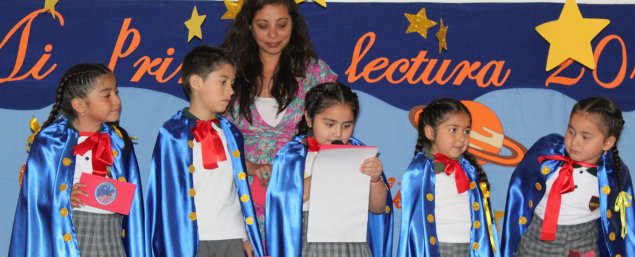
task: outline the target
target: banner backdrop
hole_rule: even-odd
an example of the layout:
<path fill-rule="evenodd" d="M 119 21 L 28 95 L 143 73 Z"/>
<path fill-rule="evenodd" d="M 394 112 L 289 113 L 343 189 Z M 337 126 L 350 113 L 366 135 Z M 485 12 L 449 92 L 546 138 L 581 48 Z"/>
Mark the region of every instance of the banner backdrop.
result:
<path fill-rule="evenodd" d="M 514 167 L 534 141 L 549 133 L 565 133 L 570 109 L 577 100 L 590 96 L 606 96 L 616 101 L 623 111 L 626 123 L 619 146 L 624 162 L 635 168 L 635 133 L 631 127 L 635 122 L 635 54 L 635 35 L 632 31 L 632 15 L 635 5 L 577 4 L 583 17 L 607 19 L 611 22 L 591 42 L 596 69 L 592 70 L 570 60 L 554 69 L 545 71 L 550 45 L 536 32 L 535 27 L 546 22 L 558 20 L 563 9 L 563 3 L 329 3 L 326 9 L 309 1 L 300 5 L 301 12 L 308 20 L 312 41 L 319 55 L 339 76 L 339 80 L 356 90 L 361 99 L 361 114 L 354 134 L 367 144 L 380 146 L 380 157 L 389 176 L 396 209 L 396 242 L 398 238 L 401 176 L 412 158 L 417 134 L 412 122 L 423 106 L 435 98 L 448 97 L 464 100 L 473 115 L 472 151 L 483 164 L 492 185 L 492 200 L 497 222 L 501 222 L 508 182 Z M 18 180 L 19 168 L 26 161 L 25 140 L 30 134 L 28 123 L 33 116 L 42 122 L 47 118 L 60 79 L 65 70 L 78 63 L 93 62 L 106 64 L 115 72 L 123 104 L 121 125 L 137 138 L 135 147 L 145 184 L 154 142 L 160 125 L 178 110 L 187 106 L 179 81 L 180 63 L 184 55 L 193 47 L 204 44 L 220 45 L 232 19 L 221 19 L 227 10 L 224 2 L 62 1 L 55 6 L 55 19 L 41 1 L 5 1 L 0 4 L 0 117 L 3 121 L 0 134 L 2 167 L 0 171 L 0 205 L 0 232 L 0 255 L 7 252 L 19 187 Z M 188 30 L 183 23 L 191 17 L 194 5 L 200 15 L 207 15 L 202 27 L 202 40 L 196 37 L 188 43 Z M 447 27 L 446 38 L 447 50 L 439 51 L 442 37 L 441 24 Z M 426 19 L 436 23 L 427 30 L 420 27 Z"/>

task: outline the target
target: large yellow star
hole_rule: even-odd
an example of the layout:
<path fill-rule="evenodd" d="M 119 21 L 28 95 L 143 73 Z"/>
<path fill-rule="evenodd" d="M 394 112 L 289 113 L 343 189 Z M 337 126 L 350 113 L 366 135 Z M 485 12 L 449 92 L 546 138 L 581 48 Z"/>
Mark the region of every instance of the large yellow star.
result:
<path fill-rule="evenodd" d="M 442 19 L 440 21 L 440 26 L 439 30 L 436 34 L 436 38 L 438 39 L 439 43 L 439 54 L 441 54 L 442 50 L 448 50 L 447 45 L 446 37 L 448 28 L 448 26 L 445 26 Z"/>
<path fill-rule="evenodd" d="M 313 2 L 314 2 L 325 8 L 327 7 L 327 5 L 326 0 L 313 0 Z M 296 4 L 299 4 L 305 2 L 304 0 L 295 0 Z"/>
<path fill-rule="evenodd" d="M 224 4 L 225 4 L 227 10 L 225 14 L 220 18 L 222 19 L 235 19 L 243 4 L 243 0 L 232 1 L 228 0 L 224 0 Z"/>
<path fill-rule="evenodd" d="M 188 30 L 188 42 L 190 42 L 195 36 L 202 40 L 202 34 L 201 27 L 206 17 L 206 15 L 200 15 L 198 14 L 196 6 L 194 6 L 191 17 L 190 19 L 184 22 L 184 23 Z"/>
<path fill-rule="evenodd" d="M 597 19 L 583 18 L 575 0 L 567 0 L 560 15 L 559 19 L 541 24 L 536 27 L 536 31 L 549 42 L 550 46 L 546 66 L 546 71 L 549 71 L 564 62 L 569 58 L 576 61 L 592 70 L 596 68 L 591 41 L 611 22 L 607 19 Z"/>
<path fill-rule="evenodd" d="M 427 30 L 437 24 L 436 22 L 431 20 L 427 18 L 425 8 L 422 8 L 416 15 L 407 13 L 404 14 L 410 23 L 407 29 L 406 33 L 417 32 L 427 40 Z"/>
<path fill-rule="evenodd" d="M 56 4 L 57 6 L 58 0 L 45 0 L 45 4 L 44 9 L 45 11 L 49 11 L 54 19 L 56 18 L 56 13 L 55 8 Z"/>

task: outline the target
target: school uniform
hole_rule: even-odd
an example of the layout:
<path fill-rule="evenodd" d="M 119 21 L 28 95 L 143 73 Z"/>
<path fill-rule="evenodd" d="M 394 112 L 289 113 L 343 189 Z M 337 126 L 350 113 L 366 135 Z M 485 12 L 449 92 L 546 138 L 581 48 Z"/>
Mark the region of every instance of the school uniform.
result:
<path fill-rule="evenodd" d="M 306 243 L 306 237 L 308 213 L 303 211 L 303 203 L 304 181 L 306 171 L 308 150 L 305 141 L 306 136 L 297 136 L 280 150 L 276 156 L 267 192 L 266 225 L 267 232 L 266 236 L 267 248 L 270 255 L 278 257 L 323 256 L 365 256 L 369 254 L 376 257 L 390 257 L 392 250 L 392 198 L 389 190 L 387 193 L 385 213 L 375 214 L 368 212 L 368 234 L 366 243 Z M 364 145 L 358 140 L 352 137 L 349 142 L 354 145 Z M 383 183 L 388 184 L 382 173 Z"/>
<path fill-rule="evenodd" d="M 512 175 L 508 193 L 501 245 L 504 256 L 529 256 L 537 254 L 544 256 L 561 256 L 565 255 L 582 256 L 593 253 L 597 256 L 635 256 L 634 212 L 632 207 L 620 206 L 625 209 L 616 211 L 616 199 L 620 196 L 632 195 L 632 185 L 628 169 L 623 163 L 620 175 L 621 191 L 617 185 L 618 178 L 611 153 L 604 154 L 595 167 L 579 167 L 571 165 L 573 185 L 568 192 L 560 194 L 561 200 L 559 204 L 549 204 L 549 198 L 554 182 L 566 165 L 567 161 L 573 163 L 566 155 L 563 136 L 552 134 L 539 139 L 527 153 Z M 549 208 L 558 208 L 559 214 L 556 219 L 546 217 Z M 622 227 L 627 234 L 622 237 Z M 619 221 L 623 214 L 624 222 Z M 552 222 L 545 221 L 550 218 Z"/>
<path fill-rule="evenodd" d="M 484 196 L 490 192 L 483 192 L 477 182 L 477 170 L 464 158 L 454 162 L 455 167 L 449 169 L 446 174 L 446 164 L 434 160 L 440 158 L 424 153 L 418 153 L 414 158 L 403 176 L 401 193 L 402 197 L 402 220 L 399 247 L 397 256 L 403 257 L 408 256 L 500 256 L 500 250 L 498 246 L 498 237 L 493 214 L 489 204 L 489 199 Z M 457 181 L 457 175 L 462 178 Z"/>
<path fill-rule="evenodd" d="M 31 146 L 18 201 L 9 251 L 9 256 L 119 256 L 138 257 L 145 256 L 142 192 L 138 167 L 132 144 L 127 137 L 124 130 L 104 123 L 99 132 L 95 133 L 93 139 L 100 141 L 94 146 L 99 148 L 84 149 L 85 152 L 75 154 L 76 148 L 84 143 L 88 136 L 82 135 L 74 128 L 67 117 L 62 117 L 37 133 Z M 86 206 L 74 209 L 71 207 L 70 198 L 73 185 L 78 182 L 81 173 L 96 173 L 100 175 L 137 185 L 129 214 L 121 215 Z M 110 164 L 92 162 L 95 158 L 109 159 Z M 108 144 L 101 143 L 109 140 Z"/>
<path fill-rule="evenodd" d="M 218 121 L 210 123 L 204 132 L 217 135 L 220 139 L 213 148 L 206 148 L 204 140 L 197 138 L 197 133 L 202 133 L 197 127 L 200 121 L 185 108 L 163 124 L 159 132 L 152 160 L 148 188 L 147 204 L 148 212 L 147 227 L 151 250 L 150 256 L 243 256 L 242 241 L 249 239 L 257 256 L 265 256 L 247 181 L 247 176 L 244 161 L 242 136 L 235 126 L 219 115 Z"/>

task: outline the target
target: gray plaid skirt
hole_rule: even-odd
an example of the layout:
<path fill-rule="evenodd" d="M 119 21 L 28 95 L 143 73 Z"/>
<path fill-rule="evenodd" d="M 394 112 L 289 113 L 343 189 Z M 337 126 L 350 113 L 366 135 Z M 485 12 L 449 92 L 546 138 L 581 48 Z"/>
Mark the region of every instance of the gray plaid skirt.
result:
<path fill-rule="evenodd" d="M 540 240 L 540 235 L 543 222 L 544 221 L 535 215 L 526 232 L 521 237 L 516 257 L 529 256 L 537 256 L 544 257 L 559 256 L 557 257 L 567 256 L 571 253 L 581 253 L 581 257 L 586 255 L 584 254 L 593 251 L 595 256 L 600 256 L 597 249 L 598 241 L 598 225 L 596 220 L 581 224 L 575 225 L 557 225 L 556 240 L 552 241 L 544 241 Z"/>
<path fill-rule="evenodd" d="M 443 257 L 470 257 L 470 244 L 468 243 L 449 243 L 439 242 L 439 246 L 440 256 Z"/>
<path fill-rule="evenodd" d="M 372 257 L 368 243 L 308 243 L 307 240 L 308 218 L 308 212 L 303 212 L 302 219 L 302 257 Z"/>
<path fill-rule="evenodd" d="M 196 257 L 244 257 L 245 253 L 242 239 L 229 239 L 227 240 L 199 241 L 199 248 Z"/>
<path fill-rule="evenodd" d="M 119 214 L 101 214 L 78 211 L 72 211 L 72 218 L 80 250 L 81 257 L 126 257 L 121 236 L 122 226 L 122 216 Z"/>

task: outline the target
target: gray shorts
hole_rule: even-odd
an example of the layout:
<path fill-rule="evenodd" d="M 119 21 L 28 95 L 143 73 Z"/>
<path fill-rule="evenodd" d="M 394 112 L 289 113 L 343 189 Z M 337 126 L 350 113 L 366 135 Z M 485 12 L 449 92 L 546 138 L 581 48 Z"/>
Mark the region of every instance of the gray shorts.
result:
<path fill-rule="evenodd" d="M 470 244 L 468 243 L 449 243 L 439 242 L 439 246 L 440 256 L 443 257 L 470 257 Z"/>

